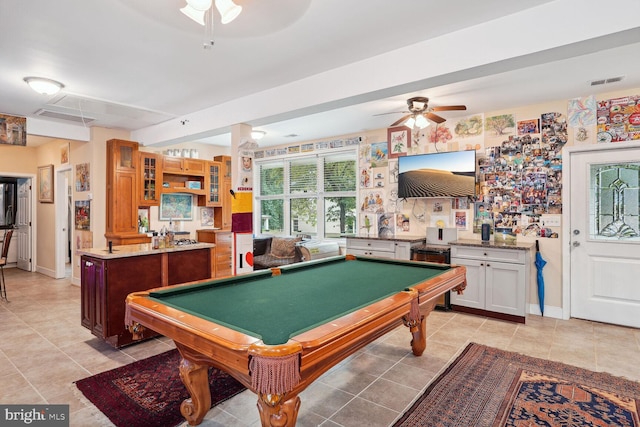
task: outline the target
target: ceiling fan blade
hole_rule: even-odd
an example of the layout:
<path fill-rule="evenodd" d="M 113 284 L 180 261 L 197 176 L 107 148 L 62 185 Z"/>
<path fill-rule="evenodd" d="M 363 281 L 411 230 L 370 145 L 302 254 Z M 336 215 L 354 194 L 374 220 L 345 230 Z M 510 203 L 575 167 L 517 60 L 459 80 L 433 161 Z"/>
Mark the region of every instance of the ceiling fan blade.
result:
<path fill-rule="evenodd" d="M 437 115 L 430 112 L 428 112 L 423 114 L 429 119 L 439 124 L 444 122 L 447 120 Z"/>
<path fill-rule="evenodd" d="M 390 127 L 394 127 L 399 125 L 406 121 L 411 115 L 411 114 L 404 116 L 392 124 Z"/>
<path fill-rule="evenodd" d="M 444 106 L 434 107 L 429 110 L 433 111 L 447 111 L 462 110 L 466 110 L 466 106 L 464 105 L 454 105 L 450 106 Z"/>
<path fill-rule="evenodd" d="M 404 114 L 411 113 L 408 111 L 397 111 L 395 112 L 390 112 L 374 114 L 373 116 L 379 116 L 393 114 L 398 114 L 402 113 Z"/>

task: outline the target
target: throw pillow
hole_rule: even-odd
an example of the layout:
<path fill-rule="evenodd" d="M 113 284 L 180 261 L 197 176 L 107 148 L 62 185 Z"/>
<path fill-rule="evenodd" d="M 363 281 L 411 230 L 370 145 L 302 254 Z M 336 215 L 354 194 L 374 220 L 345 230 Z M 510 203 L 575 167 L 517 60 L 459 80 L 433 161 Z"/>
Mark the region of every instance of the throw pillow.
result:
<path fill-rule="evenodd" d="M 295 256 L 295 247 L 296 243 L 300 241 L 300 238 L 285 238 L 273 237 L 271 244 L 271 255 L 278 258 L 291 258 Z"/>

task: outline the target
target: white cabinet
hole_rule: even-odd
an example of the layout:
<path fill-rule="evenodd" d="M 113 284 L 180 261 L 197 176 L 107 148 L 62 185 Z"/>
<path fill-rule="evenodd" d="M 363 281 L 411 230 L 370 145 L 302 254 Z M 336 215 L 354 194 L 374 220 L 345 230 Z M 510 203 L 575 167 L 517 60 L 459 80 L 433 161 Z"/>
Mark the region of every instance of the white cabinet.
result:
<path fill-rule="evenodd" d="M 530 264 L 530 252 L 527 248 L 501 249 L 493 247 L 483 247 L 463 246 L 451 245 L 451 263 L 467 267 L 467 286 L 463 294 L 451 293 L 451 304 L 462 311 L 466 308 L 473 309 L 469 311 L 491 316 L 496 313 L 493 317 L 498 317 L 523 322 L 526 315 L 526 301 L 528 293 Z"/>
<path fill-rule="evenodd" d="M 347 245 L 346 249 L 348 254 L 389 258 L 398 259 L 409 260 L 411 255 L 411 246 L 424 243 L 424 240 L 399 240 L 368 238 L 347 238 Z"/>

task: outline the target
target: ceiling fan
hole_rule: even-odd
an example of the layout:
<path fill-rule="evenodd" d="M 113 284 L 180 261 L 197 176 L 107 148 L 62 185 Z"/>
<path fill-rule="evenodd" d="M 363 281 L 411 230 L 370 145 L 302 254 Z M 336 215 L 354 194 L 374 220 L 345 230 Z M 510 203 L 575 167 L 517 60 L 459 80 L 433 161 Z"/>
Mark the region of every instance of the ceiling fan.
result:
<path fill-rule="evenodd" d="M 428 108 L 428 104 L 429 98 L 425 97 L 412 97 L 407 100 L 408 111 L 403 111 L 403 113 L 409 113 L 392 124 L 391 127 L 397 126 L 403 123 L 412 129 L 415 125 L 421 128 L 428 126 L 428 119 L 438 124 L 447 121 L 442 117 L 432 112 L 437 111 L 443 111 L 466 110 L 466 105 L 461 105 L 441 106 Z"/>

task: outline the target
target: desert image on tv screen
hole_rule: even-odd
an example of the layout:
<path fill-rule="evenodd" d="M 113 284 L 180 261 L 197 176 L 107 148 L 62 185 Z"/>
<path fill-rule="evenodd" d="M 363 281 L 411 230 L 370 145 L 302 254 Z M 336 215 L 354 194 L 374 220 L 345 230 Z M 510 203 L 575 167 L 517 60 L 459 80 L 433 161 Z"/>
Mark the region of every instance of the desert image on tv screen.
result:
<path fill-rule="evenodd" d="M 473 196 L 475 192 L 475 151 L 464 151 L 410 156 L 399 159 L 398 193 L 399 198 L 428 197 L 460 197 Z"/>

